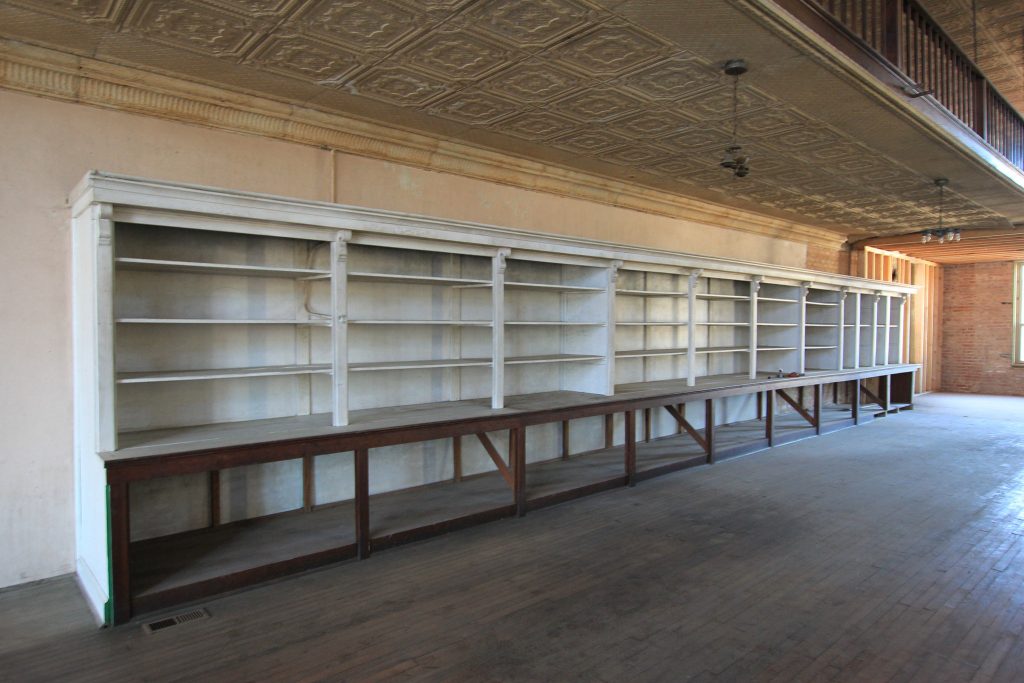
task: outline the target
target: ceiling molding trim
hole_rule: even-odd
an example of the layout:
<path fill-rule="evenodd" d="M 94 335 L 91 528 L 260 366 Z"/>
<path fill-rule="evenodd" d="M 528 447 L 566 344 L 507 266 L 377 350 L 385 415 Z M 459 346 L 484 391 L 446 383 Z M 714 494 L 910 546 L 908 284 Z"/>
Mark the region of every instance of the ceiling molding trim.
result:
<path fill-rule="evenodd" d="M 840 249 L 847 238 L 829 230 L 665 192 L 457 142 L 435 138 L 394 127 L 251 96 L 6 40 L 0 40 L 0 88 L 66 101 L 293 142 L 521 188 L 770 237 Z"/>

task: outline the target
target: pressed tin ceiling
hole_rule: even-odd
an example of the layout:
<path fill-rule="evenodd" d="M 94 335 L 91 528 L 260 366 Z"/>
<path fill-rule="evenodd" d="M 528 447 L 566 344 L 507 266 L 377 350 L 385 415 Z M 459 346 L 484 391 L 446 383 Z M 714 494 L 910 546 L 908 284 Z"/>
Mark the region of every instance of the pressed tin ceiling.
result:
<path fill-rule="evenodd" d="M 1024 214 L 1024 198 L 997 187 L 998 208 L 1018 200 L 1020 216 L 990 208 L 992 177 L 938 145 L 875 103 L 842 85 L 743 12 L 743 2 L 669 2 L 553 0 L 0 0 L 0 35 L 312 107 L 372 119 L 699 198 L 730 204 L 834 230 L 852 238 L 905 232 L 933 225 L 938 218 L 932 177 L 945 174 L 953 179 L 946 197 L 946 224 L 968 228 L 1004 227 Z M 752 64 L 739 89 L 740 143 L 754 154 L 751 176 L 740 181 L 716 165 L 730 139 L 732 81 L 720 73 L 722 60 L 746 56 Z"/>

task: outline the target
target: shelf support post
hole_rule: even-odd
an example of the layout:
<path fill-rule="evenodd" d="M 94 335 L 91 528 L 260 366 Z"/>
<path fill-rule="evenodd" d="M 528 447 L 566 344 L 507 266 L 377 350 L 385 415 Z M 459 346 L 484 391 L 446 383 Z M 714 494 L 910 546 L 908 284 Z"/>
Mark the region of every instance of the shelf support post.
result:
<path fill-rule="evenodd" d="M 95 305 L 95 354 L 94 359 L 97 383 L 95 437 L 97 452 L 116 450 L 117 432 L 115 412 L 116 394 L 115 368 L 113 354 L 115 339 L 113 302 L 114 262 L 114 234 L 113 207 L 109 204 L 96 204 L 91 207 L 91 229 L 94 239 L 96 296 Z"/>
<path fill-rule="evenodd" d="M 705 399 L 705 433 L 706 455 L 706 460 L 708 464 L 713 464 L 715 460 L 714 414 L 714 406 L 713 399 Z"/>
<path fill-rule="evenodd" d="M 613 260 L 607 270 L 606 297 L 606 313 L 605 317 L 606 325 L 605 360 L 606 375 L 605 380 L 605 395 L 612 396 L 615 392 L 615 350 L 616 322 L 615 306 L 617 283 L 619 271 L 623 264 L 622 260 Z"/>
<path fill-rule="evenodd" d="M 629 487 L 635 486 L 636 472 L 636 437 L 635 410 L 626 410 L 624 415 L 625 417 L 625 434 L 624 453 L 626 482 Z"/>
<path fill-rule="evenodd" d="M 348 241 L 352 235 L 351 231 L 343 230 L 338 232 L 331 246 L 331 292 L 333 317 L 331 330 L 332 348 L 332 426 L 344 426 L 348 424 L 348 341 L 347 337 L 348 327 L 347 271 Z"/>
<path fill-rule="evenodd" d="M 526 492 L 526 465 L 525 442 L 525 427 L 514 427 L 510 433 L 511 445 L 509 456 L 512 464 L 515 513 L 517 517 L 525 516 L 527 507 Z"/>
<path fill-rule="evenodd" d="M 877 292 L 873 294 L 872 303 L 871 343 L 871 367 L 878 365 L 878 308 L 879 300 L 881 295 Z"/>
<path fill-rule="evenodd" d="M 906 336 L 905 333 L 905 317 L 907 309 L 907 304 L 909 295 L 902 294 L 899 301 L 898 320 L 898 353 L 897 362 L 901 364 L 906 362 L 905 351 Z"/>
<path fill-rule="evenodd" d="M 890 361 L 891 320 L 892 304 L 892 296 L 885 295 L 885 313 L 884 317 L 885 321 L 883 338 L 882 361 L 882 365 L 888 365 Z"/>
<path fill-rule="evenodd" d="M 369 507 L 369 483 L 368 460 L 368 449 L 361 448 L 354 451 L 355 465 L 354 471 L 355 479 L 355 529 L 357 549 L 357 555 L 359 559 L 365 559 L 369 557 L 372 550 L 370 540 Z"/>
<path fill-rule="evenodd" d="M 698 280 L 702 274 L 702 270 L 695 270 L 689 274 L 688 279 L 687 302 L 688 300 L 687 323 L 687 386 L 695 386 L 696 374 L 696 325 L 695 321 L 696 309 L 696 289 Z"/>
<path fill-rule="evenodd" d="M 853 365 L 854 369 L 858 369 L 860 365 L 861 331 L 862 315 L 861 316 L 862 296 L 861 292 L 856 292 L 855 297 L 854 319 L 855 331 L 853 340 L 854 346 L 854 360 Z"/>
<path fill-rule="evenodd" d="M 845 316 L 846 303 L 849 293 L 849 287 L 841 287 L 839 295 L 838 318 L 837 364 L 836 369 L 842 371 L 845 366 L 846 314 Z"/>
<path fill-rule="evenodd" d="M 774 445 L 774 428 L 775 406 L 776 402 L 774 389 L 768 389 L 765 393 L 765 437 L 768 441 L 769 448 Z"/>
<path fill-rule="evenodd" d="M 799 336 L 798 343 L 798 367 L 797 372 L 804 374 L 806 369 L 806 342 L 807 302 L 808 292 L 812 282 L 802 282 L 800 285 L 800 298 L 798 316 L 799 316 L 798 323 Z"/>
<path fill-rule="evenodd" d="M 492 404 L 492 409 L 500 409 L 504 407 L 504 383 L 505 367 L 504 363 L 505 351 L 504 346 L 505 340 L 504 289 L 505 275 L 510 248 L 500 248 L 492 258 Z"/>
<path fill-rule="evenodd" d="M 750 300 L 749 305 L 750 309 L 749 356 L 749 379 L 756 379 L 757 375 L 758 320 L 758 295 L 763 278 L 763 276 L 757 275 L 752 278 L 750 288 Z M 758 401 L 760 401 L 760 395 L 758 395 Z"/>

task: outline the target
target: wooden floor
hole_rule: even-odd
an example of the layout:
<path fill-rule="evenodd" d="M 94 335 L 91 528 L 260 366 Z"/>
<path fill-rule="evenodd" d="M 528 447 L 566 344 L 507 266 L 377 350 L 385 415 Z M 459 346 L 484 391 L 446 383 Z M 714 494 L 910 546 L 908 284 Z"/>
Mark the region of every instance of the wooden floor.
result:
<path fill-rule="evenodd" d="M 850 430 L 675 474 L 401 548 L 202 603 L 213 617 L 145 636 L 137 624 L 97 631 L 70 578 L 0 592 L 0 681 L 216 680 L 681 681 L 1023 681 L 1024 664 L 1024 399 L 937 395 L 922 397 L 915 410 Z"/>

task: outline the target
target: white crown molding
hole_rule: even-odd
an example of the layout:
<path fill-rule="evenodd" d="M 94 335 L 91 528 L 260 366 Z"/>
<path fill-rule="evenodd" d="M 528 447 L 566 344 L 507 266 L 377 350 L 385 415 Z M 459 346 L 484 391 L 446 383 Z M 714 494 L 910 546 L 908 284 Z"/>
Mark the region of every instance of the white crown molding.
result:
<path fill-rule="evenodd" d="M 7 40 L 0 40 L 0 88 L 66 101 L 293 142 L 573 198 L 745 232 L 811 244 L 837 250 L 846 242 L 845 237 L 832 231 L 673 194 L 449 140 L 443 140 L 398 128 L 305 108 Z"/>

